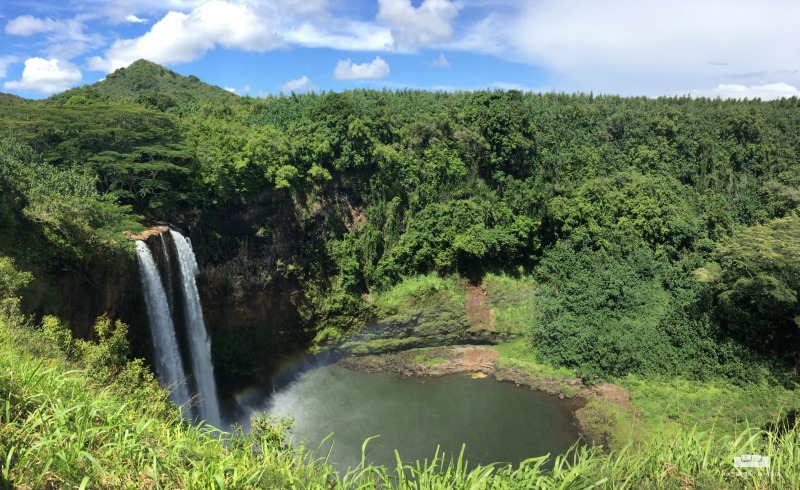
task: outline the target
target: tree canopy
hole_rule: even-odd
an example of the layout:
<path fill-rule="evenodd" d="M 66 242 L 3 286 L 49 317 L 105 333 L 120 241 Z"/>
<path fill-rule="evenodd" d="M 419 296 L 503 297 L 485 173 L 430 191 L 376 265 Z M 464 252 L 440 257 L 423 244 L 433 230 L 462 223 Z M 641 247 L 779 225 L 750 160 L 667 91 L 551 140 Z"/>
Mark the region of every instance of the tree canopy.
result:
<path fill-rule="evenodd" d="M 139 220 L 188 222 L 206 231 L 199 251 L 206 260 L 219 260 L 245 238 L 269 256 L 259 278 L 286 277 L 302 291 L 297 307 L 309 329 L 351 328 L 342 318 L 367 312 L 363 297 L 417 273 L 457 274 L 478 281 L 488 270 L 537 276 L 540 305 L 527 333 L 531 345 L 546 349 L 553 361 L 601 376 L 638 372 L 700 372 L 700 365 L 723 370 L 744 351 L 793 363 L 798 351 L 797 214 L 800 201 L 800 100 L 793 98 L 767 102 L 677 97 L 656 99 L 510 91 L 439 92 L 363 90 L 242 98 L 146 62 L 138 62 L 100 82 L 38 102 L 9 100 L 0 105 L 2 217 L 5 229 L 0 246 L 17 250 L 35 235 L 49 245 L 36 248 L 44 255 L 78 261 L 113 243 Z"/>

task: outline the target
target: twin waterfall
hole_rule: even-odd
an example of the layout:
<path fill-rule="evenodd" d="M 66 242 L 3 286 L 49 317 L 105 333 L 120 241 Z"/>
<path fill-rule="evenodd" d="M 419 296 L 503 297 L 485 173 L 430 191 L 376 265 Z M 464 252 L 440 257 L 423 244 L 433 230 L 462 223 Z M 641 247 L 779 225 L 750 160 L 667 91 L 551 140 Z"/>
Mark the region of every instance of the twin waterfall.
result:
<path fill-rule="evenodd" d="M 216 427 L 221 427 L 221 420 L 209 340 L 205 326 L 195 278 L 198 273 L 198 267 L 189 240 L 177 232 L 171 230 L 160 234 L 159 243 L 161 250 L 161 272 L 149 247 L 142 241 L 136 240 L 137 259 L 149 321 L 155 356 L 155 371 L 162 385 L 170 391 L 170 399 L 182 408 L 186 418 L 202 420 Z M 191 393 L 196 394 L 196 401 Z"/>

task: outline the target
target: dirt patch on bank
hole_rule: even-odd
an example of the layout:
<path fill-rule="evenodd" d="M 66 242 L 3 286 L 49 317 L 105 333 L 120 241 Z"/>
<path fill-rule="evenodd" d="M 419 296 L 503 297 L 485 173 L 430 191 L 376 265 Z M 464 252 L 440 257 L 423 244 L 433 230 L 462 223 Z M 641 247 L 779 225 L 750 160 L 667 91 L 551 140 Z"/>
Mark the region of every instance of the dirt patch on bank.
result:
<path fill-rule="evenodd" d="M 484 330 L 494 332 L 494 317 L 489 299 L 488 292 L 479 285 L 468 283 L 466 289 L 466 314 L 469 322 L 473 329 L 477 331 Z"/>
<path fill-rule="evenodd" d="M 494 370 L 499 353 L 493 349 L 481 346 L 458 346 L 437 348 L 415 349 L 395 353 L 343 358 L 337 363 L 351 369 L 369 372 L 386 372 L 408 377 L 413 376 L 441 376 L 450 374 L 483 372 L 490 375 Z"/>
<path fill-rule="evenodd" d="M 638 415 L 630 400 L 630 393 L 623 387 L 609 383 L 602 383 L 594 387 L 594 395 L 600 397 L 620 406 L 627 411 L 636 415 Z"/>

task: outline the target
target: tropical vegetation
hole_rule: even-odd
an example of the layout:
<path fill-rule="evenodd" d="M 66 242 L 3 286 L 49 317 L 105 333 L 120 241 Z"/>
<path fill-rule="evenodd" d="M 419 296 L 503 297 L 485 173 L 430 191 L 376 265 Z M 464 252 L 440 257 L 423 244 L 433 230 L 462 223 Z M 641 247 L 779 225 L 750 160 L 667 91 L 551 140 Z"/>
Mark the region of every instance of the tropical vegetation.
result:
<path fill-rule="evenodd" d="M 500 488 L 545 488 L 678 486 L 800 488 L 796 451 L 800 339 L 800 99 L 765 101 L 490 91 L 448 93 L 374 90 L 240 97 L 141 60 L 99 82 L 39 101 L 0 97 L 0 253 L 1 341 L 0 486 L 295 487 Z M 590 384 L 608 380 L 627 386 L 645 419 L 641 446 L 619 443 L 610 454 L 584 447 L 546 471 L 538 458 L 514 468 L 449 466 L 438 460 L 394 469 L 363 467 L 343 475 L 284 444 L 282 422 L 260 418 L 251 432 L 235 432 L 223 440 L 213 429 L 185 425 L 127 341 L 141 327 L 102 316 L 92 325 L 67 324 L 72 306 L 62 280 L 66 275 L 95 288 L 111 270 L 126 271 L 134 257 L 128 235 L 164 221 L 198 229 L 197 253 L 204 265 L 227 264 L 243 249 L 260 251 L 257 260 L 239 262 L 255 291 L 279 283 L 287 288 L 293 319 L 281 327 L 287 346 L 320 349 L 347 338 L 368 323 L 430 304 L 453 305 L 452 288 L 467 282 L 495 292 L 499 342 L 512 342 L 518 355 L 574 374 Z M 228 373 L 258 372 L 261 350 L 275 348 L 275 336 L 255 333 L 244 346 L 219 327 L 212 332 L 218 362 Z M 729 462 L 743 450 L 771 454 L 771 472 L 738 475 Z M 712 400 L 749 415 L 709 414 Z M 681 404 L 698 406 L 709 417 L 691 417 Z M 753 408 L 756 393 L 768 397 Z M 660 411 L 663 398 L 675 403 Z"/>

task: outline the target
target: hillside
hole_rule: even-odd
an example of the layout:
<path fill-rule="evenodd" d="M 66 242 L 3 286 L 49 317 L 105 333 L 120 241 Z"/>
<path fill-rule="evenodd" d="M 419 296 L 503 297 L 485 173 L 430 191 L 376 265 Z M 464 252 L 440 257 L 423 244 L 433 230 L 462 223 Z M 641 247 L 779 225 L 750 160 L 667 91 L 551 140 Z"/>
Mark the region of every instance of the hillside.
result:
<path fill-rule="evenodd" d="M 119 69 L 109 74 L 105 79 L 93 84 L 69 90 L 46 99 L 48 103 L 65 103 L 74 97 L 84 97 L 89 100 L 106 101 L 115 101 L 126 100 L 163 111 L 171 108 L 203 103 L 218 103 L 235 100 L 238 96 L 219 87 L 210 85 L 193 76 L 183 76 L 159 65 L 146 60 L 138 60 L 127 67 Z"/>
<path fill-rule="evenodd" d="M 11 106 L 28 103 L 28 100 L 13 94 L 5 93 L 0 92 L 0 106 L 4 106 L 8 105 Z"/>

